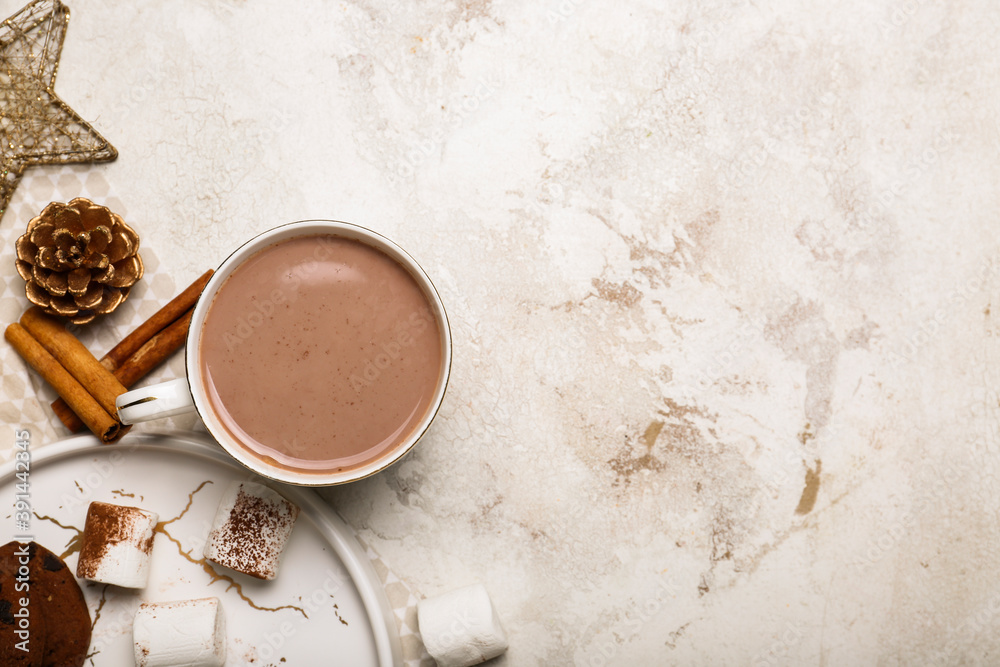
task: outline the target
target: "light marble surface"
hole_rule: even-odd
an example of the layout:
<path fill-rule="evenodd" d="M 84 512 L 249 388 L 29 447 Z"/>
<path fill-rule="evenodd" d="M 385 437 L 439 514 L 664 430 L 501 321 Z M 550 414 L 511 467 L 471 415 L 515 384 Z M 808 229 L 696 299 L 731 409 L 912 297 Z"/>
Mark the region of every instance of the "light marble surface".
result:
<path fill-rule="evenodd" d="M 111 183 L 143 239 L 182 286 L 257 231 L 302 218 L 337 218 L 369 226 L 407 247 L 435 280 L 448 308 L 455 340 L 454 372 L 446 402 L 430 434 L 407 459 L 384 474 L 325 494 L 412 588 L 427 596 L 479 581 L 490 590 L 512 643 L 497 665 L 827 665 L 990 664 L 1000 651 L 1000 485 L 998 139 L 1000 5 L 988 0 L 865 2 L 624 1 L 280 2 L 273 0 L 189 0 L 118 3 L 76 0 L 55 91 L 120 150 L 116 163 L 92 166 Z"/>

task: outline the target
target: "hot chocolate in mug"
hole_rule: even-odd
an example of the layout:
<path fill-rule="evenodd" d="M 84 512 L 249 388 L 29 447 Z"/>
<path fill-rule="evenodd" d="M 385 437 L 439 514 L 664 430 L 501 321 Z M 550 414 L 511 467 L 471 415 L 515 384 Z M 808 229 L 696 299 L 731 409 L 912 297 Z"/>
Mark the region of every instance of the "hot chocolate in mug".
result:
<path fill-rule="evenodd" d="M 118 414 L 125 425 L 197 410 L 210 433 L 240 463 L 262 476 L 292 484 L 316 486 L 340 484 L 372 475 L 403 457 L 426 431 L 442 403 L 450 374 L 452 341 L 448 320 L 440 296 L 422 268 L 399 246 L 377 233 L 349 223 L 313 219 L 284 225 L 258 235 L 229 256 L 210 279 L 193 313 L 186 345 L 186 378 L 129 391 L 117 399 Z"/>

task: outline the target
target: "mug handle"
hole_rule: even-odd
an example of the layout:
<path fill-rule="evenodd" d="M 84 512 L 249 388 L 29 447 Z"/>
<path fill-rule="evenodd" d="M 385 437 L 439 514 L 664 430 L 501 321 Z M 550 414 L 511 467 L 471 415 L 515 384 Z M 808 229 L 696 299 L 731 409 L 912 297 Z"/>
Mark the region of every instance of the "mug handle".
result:
<path fill-rule="evenodd" d="M 129 391 L 117 397 L 116 404 L 119 420 L 125 425 L 169 417 L 194 410 L 194 402 L 189 387 L 187 379 L 181 378 Z"/>

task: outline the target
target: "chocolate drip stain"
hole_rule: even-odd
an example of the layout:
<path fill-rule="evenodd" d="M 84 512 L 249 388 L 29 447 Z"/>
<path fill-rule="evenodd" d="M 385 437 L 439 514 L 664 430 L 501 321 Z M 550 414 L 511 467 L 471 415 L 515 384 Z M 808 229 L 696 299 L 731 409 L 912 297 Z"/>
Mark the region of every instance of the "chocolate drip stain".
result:
<path fill-rule="evenodd" d="M 304 618 L 308 619 L 308 614 L 300 607 L 293 605 L 284 605 L 272 608 L 258 605 L 243 592 L 241 584 L 228 575 L 218 573 L 205 558 L 194 558 L 190 551 L 185 552 L 181 543 L 166 531 L 158 526 L 156 530 L 161 533 L 169 540 L 175 544 L 180 555 L 192 564 L 199 565 L 210 578 L 209 586 L 218 581 L 228 582 L 227 591 L 235 589 L 236 593 L 252 608 L 262 611 L 276 612 L 285 609 L 297 610 Z"/>
<path fill-rule="evenodd" d="M 64 525 L 55 518 L 43 515 L 40 515 L 36 512 L 32 512 L 37 519 L 50 522 L 63 529 L 75 531 L 75 535 L 66 543 L 66 550 L 58 558 L 65 560 L 69 556 L 80 551 L 83 537 L 83 530 L 71 525 Z"/>
<path fill-rule="evenodd" d="M 196 489 L 189 494 L 188 501 L 185 507 L 179 515 L 169 520 L 160 522 L 156 525 L 155 532 L 160 532 L 166 534 L 164 527 L 183 518 L 190 509 L 193 503 L 194 496 L 203 489 L 206 485 L 215 483 L 210 480 L 206 480 L 200 484 Z"/>
<path fill-rule="evenodd" d="M 308 614 L 300 607 L 292 605 L 285 605 L 272 608 L 259 606 L 251 599 L 245 595 L 242 589 L 242 585 L 234 580 L 230 576 L 218 573 L 204 557 L 196 558 L 191 555 L 191 551 L 184 552 L 182 543 L 176 539 L 167 531 L 166 526 L 182 518 L 190 509 L 193 503 L 194 496 L 212 481 L 205 481 L 189 494 L 188 504 L 178 516 L 168 520 L 159 522 L 153 532 L 162 534 L 176 546 L 179 554 L 190 563 L 201 566 L 204 572 L 210 577 L 209 586 L 218 581 L 224 581 L 228 583 L 227 591 L 235 589 L 236 593 L 252 608 L 262 611 L 276 612 L 285 609 L 291 609 L 299 612 L 304 618 L 308 619 Z"/>
<path fill-rule="evenodd" d="M 817 499 L 819 487 L 820 488 L 822 464 L 821 460 L 817 460 L 815 469 L 807 469 L 805 476 L 805 485 L 798 506 L 794 512 L 799 515 L 805 515 L 812 511 Z"/>
<path fill-rule="evenodd" d="M 92 631 L 101 615 L 102 610 L 107 601 L 107 591 L 109 584 L 104 584 L 99 602 L 94 614 L 92 625 Z"/>
<path fill-rule="evenodd" d="M 180 541 L 176 539 L 167 531 L 166 527 L 184 517 L 193 504 L 194 496 L 207 485 L 214 483 L 210 480 L 205 480 L 195 490 L 189 493 L 188 501 L 181 513 L 172 519 L 158 522 L 154 529 L 154 534 L 162 534 L 176 546 L 179 554 L 192 564 L 199 565 L 210 578 L 209 586 L 218 581 L 228 582 L 227 590 L 234 590 L 250 607 L 260 611 L 275 612 L 286 609 L 295 610 L 305 618 L 309 618 L 303 608 L 293 605 L 284 605 L 272 608 L 259 606 L 243 592 L 242 585 L 234 580 L 230 576 L 218 573 L 205 558 L 194 558 L 190 551 L 185 552 Z M 48 521 L 63 529 L 75 531 L 75 535 L 67 544 L 67 549 L 59 558 L 64 559 L 71 554 L 79 552 L 82 543 L 83 531 L 77 527 L 62 524 L 55 518 L 33 512 L 34 516 L 40 520 Z M 105 586 L 92 626 L 96 624 L 97 619 L 104 604 L 107 586 Z"/>
<path fill-rule="evenodd" d="M 102 610 L 107 601 L 107 591 L 109 584 L 104 584 L 99 602 L 94 614 L 91 626 L 92 636 L 98 620 L 100 619 Z M 90 663 L 93 667 L 94 663 L 93 658 L 101 653 L 101 649 L 97 649 L 87 655 L 85 659 L 90 661 Z"/>

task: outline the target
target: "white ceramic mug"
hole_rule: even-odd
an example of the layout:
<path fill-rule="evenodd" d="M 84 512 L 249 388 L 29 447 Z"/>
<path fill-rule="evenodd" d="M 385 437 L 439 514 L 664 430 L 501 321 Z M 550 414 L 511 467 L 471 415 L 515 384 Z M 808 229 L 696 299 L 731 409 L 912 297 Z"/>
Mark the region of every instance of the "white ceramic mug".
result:
<path fill-rule="evenodd" d="M 118 416 L 124 424 L 153 420 L 197 410 L 210 433 L 232 457 L 251 470 L 265 477 L 287 483 L 310 486 L 329 486 L 357 480 L 379 472 L 403 457 L 425 433 L 443 401 L 450 373 L 452 340 L 447 316 L 439 294 L 426 274 L 413 258 L 393 242 L 370 230 L 349 223 L 321 220 L 307 220 L 279 226 L 255 237 L 239 248 L 224 261 L 207 284 L 194 310 L 186 343 L 186 378 L 162 383 L 126 392 L 117 398 Z M 436 388 L 425 416 L 407 437 L 379 458 L 361 466 L 339 471 L 308 472 L 271 465 L 254 454 L 224 427 L 222 421 L 209 404 L 199 354 L 206 316 L 217 293 L 234 270 L 259 251 L 277 243 L 299 237 L 325 235 L 359 241 L 384 253 L 405 269 L 424 293 L 441 334 L 441 361 Z"/>

